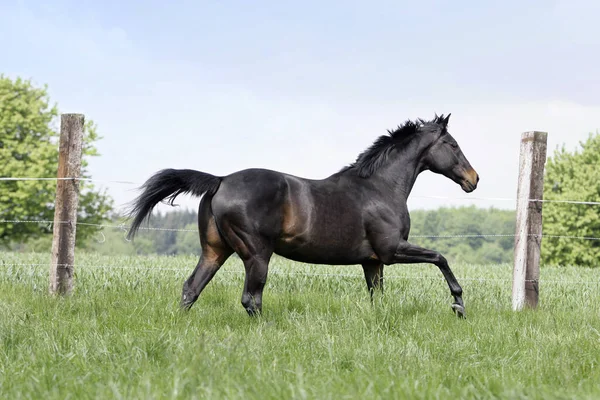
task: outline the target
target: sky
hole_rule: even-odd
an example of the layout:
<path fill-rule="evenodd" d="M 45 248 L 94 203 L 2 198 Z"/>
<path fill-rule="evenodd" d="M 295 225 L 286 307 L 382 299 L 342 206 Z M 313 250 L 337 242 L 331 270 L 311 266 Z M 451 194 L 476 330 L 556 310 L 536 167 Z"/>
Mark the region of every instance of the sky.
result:
<path fill-rule="evenodd" d="M 81 113 L 96 123 L 102 139 L 96 144 L 101 156 L 90 160 L 90 174 L 97 180 L 143 182 L 162 168 L 190 168 L 220 175 L 258 166 L 313 179 L 325 178 L 351 162 L 380 135 L 409 119 L 452 113 L 449 129 L 482 179 L 477 190 L 469 195 L 448 179 L 426 171 L 419 177 L 409 201 L 409 209 L 428 209 L 448 205 L 470 205 L 514 209 L 516 201 L 467 199 L 480 198 L 516 198 L 520 139 L 522 132 L 535 130 L 548 132 L 548 157 L 560 145 L 572 150 L 591 133 L 600 132 L 600 24 L 600 2 L 579 0 L 482 2 L 406 1 L 312 1 L 292 2 L 172 1 L 56 1 L 50 2 L 0 0 L 0 74 L 32 80 L 35 85 L 47 85 L 50 97 L 64 113 Z M 120 209 L 139 194 L 135 185 L 102 183 Z M 178 205 L 197 208 L 198 199 L 180 195 Z"/>

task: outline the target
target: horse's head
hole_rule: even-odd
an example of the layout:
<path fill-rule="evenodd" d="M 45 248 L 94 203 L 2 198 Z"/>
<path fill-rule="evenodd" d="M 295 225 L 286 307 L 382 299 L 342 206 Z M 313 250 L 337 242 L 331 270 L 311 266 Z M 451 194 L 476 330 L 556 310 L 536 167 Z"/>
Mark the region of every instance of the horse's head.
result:
<path fill-rule="evenodd" d="M 441 174 L 447 177 L 461 186 L 464 191 L 469 193 L 475 190 L 479 181 L 479 177 L 477 173 L 464 155 L 457 142 L 448 132 L 447 127 L 450 115 L 444 118 L 442 115 L 423 127 L 428 130 L 433 137 L 433 141 L 426 151 L 421 159 L 422 170 L 430 170 L 435 173 Z"/>

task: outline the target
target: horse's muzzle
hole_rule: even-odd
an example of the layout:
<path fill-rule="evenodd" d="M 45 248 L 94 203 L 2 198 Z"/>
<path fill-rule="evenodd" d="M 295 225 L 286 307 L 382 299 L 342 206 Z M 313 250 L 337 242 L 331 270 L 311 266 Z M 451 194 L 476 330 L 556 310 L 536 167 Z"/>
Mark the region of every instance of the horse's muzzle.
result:
<path fill-rule="evenodd" d="M 461 183 L 461 187 L 465 192 L 469 193 L 474 191 L 477 187 L 479 180 L 479 176 L 475 170 L 471 169 L 465 173 L 463 179 Z"/>

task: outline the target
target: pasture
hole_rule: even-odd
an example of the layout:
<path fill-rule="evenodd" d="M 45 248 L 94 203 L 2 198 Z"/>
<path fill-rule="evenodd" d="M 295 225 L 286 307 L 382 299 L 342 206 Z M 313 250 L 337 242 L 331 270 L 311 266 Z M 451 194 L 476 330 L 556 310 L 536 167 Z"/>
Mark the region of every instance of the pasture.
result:
<path fill-rule="evenodd" d="M 25 398 L 76 399 L 97 398 L 152 399 L 178 398 L 315 399 L 387 399 L 400 398 L 423 399 L 474 398 L 581 399 L 600 398 L 600 276 L 596 269 L 542 267 L 539 310 L 515 313 L 510 309 L 512 265 L 450 265 L 464 290 L 467 320 L 459 320 L 450 309 L 452 298 L 439 269 L 431 265 L 397 265 L 385 268 L 385 294 L 370 304 L 361 266 L 318 266 L 295 263 L 274 256 L 271 263 L 261 316 L 251 319 L 240 304 L 244 276 L 242 264 L 235 256 L 228 260 L 189 312 L 179 311 L 181 287 L 198 258 L 162 256 L 110 257 L 81 253 L 76 254 L 75 294 L 69 299 L 53 298 L 48 295 L 48 254 L 0 253 L 0 398 Z"/>

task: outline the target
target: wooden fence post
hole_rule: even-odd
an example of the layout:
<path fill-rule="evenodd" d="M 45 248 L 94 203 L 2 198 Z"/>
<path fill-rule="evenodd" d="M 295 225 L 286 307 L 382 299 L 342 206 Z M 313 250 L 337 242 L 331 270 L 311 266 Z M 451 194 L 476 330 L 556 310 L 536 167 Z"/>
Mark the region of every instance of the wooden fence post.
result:
<path fill-rule="evenodd" d="M 533 199 L 543 200 L 544 171 L 546 159 L 547 145 L 547 132 L 541 132 L 533 131 L 522 133 L 520 152 L 520 165 L 517 199 L 516 229 L 514 259 L 512 298 L 513 311 L 521 310 L 526 306 L 536 308 L 538 304 L 539 294 L 540 256 L 542 237 L 542 214 L 543 202 L 529 201 Z"/>
<path fill-rule="evenodd" d="M 50 269 L 50 294 L 70 295 L 73 288 L 73 270 L 79 188 L 79 180 L 81 168 L 82 147 L 84 126 L 84 114 L 61 114 L 61 121 L 58 169 L 56 191 L 52 251 L 52 259 Z M 59 179 L 68 177 L 77 179 L 69 180 Z"/>

